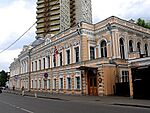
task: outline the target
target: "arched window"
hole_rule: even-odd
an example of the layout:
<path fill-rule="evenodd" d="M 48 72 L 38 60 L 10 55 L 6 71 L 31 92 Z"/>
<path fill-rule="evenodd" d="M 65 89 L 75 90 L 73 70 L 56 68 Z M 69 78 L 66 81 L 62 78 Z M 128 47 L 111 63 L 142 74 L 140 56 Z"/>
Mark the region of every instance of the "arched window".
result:
<path fill-rule="evenodd" d="M 148 55 L 148 46 L 149 45 L 145 44 L 145 52 L 146 58 Z"/>
<path fill-rule="evenodd" d="M 103 40 L 100 45 L 101 49 L 101 57 L 107 57 L 107 48 L 106 41 Z"/>
<path fill-rule="evenodd" d="M 120 51 L 121 59 L 125 59 L 125 53 L 124 46 L 124 42 L 122 38 L 121 37 L 119 43 L 120 41 Z"/>
<path fill-rule="evenodd" d="M 144 57 L 143 56 L 142 54 L 141 56 L 141 43 L 139 41 L 137 44 L 137 50 L 139 53 L 140 58 Z"/>
<path fill-rule="evenodd" d="M 139 41 L 137 44 L 137 50 L 139 53 L 140 55 L 141 53 L 141 43 Z"/>
<path fill-rule="evenodd" d="M 133 52 L 133 41 L 131 39 L 129 42 L 129 51 L 130 53 Z"/>

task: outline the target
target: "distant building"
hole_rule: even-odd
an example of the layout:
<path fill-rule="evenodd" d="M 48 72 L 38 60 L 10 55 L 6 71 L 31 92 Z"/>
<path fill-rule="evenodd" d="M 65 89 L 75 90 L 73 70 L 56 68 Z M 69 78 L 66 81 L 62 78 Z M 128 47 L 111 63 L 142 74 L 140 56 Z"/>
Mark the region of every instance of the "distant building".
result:
<path fill-rule="evenodd" d="M 37 3 L 37 17 L 36 15 L 37 20 L 37 24 L 36 29 L 37 29 L 36 34 L 41 37 L 45 37 L 48 34 L 53 35 L 63 31 L 71 27 L 76 25 L 78 23 L 82 21 L 88 22 L 91 23 L 92 21 L 92 15 L 91 4 L 91 0 L 38 0 Z"/>
<path fill-rule="evenodd" d="M 15 87 L 19 89 L 20 89 L 20 80 L 18 80 L 20 73 L 20 62 L 18 58 L 14 58 L 14 62 L 11 63 L 9 68 L 10 70 L 10 74 L 9 87 Z"/>
<path fill-rule="evenodd" d="M 20 90 L 23 85 L 26 90 L 37 91 L 43 91 L 51 93 L 76 94 L 74 95 L 97 95 L 101 96 L 108 95 L 112 95 L 133 96 L 139 98 L 150 98 L 149 82 L 150 78 L 149 74 L 150 66 L 150 30 L 139 26 L 131 22 L 112 16 L 98 23 L 94 24 L 83 22 L 54 36 L 46 35 L 44 39 L 38 37 L 31 45 L 26 47 L 20 54 L 17 61 L 16 60 L 11 64 L 10 69 L 11 78 L 9 83 L 12 84 L 16 74 L 18 75 L 18 80 L 20 84 Z M 14 73 L 15 69 L 21 69 L 16 73 Z M 20 65 L 16 64 L 19 60 Z M 25 84 L 28 84 L 26 88 Z"/>

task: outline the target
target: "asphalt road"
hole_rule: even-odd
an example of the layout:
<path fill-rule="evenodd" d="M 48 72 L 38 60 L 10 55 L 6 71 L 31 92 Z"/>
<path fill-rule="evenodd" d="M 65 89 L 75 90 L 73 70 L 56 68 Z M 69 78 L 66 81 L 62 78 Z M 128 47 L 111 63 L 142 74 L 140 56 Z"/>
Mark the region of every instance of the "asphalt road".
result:
<path fill-rule="evenodd" d="M 6 93 L 2 93 L 1 95 L 0 93 L 0 113 L 150 113 L 150 108 L 141 108 L 135 107 L 123 106 L 107 104 L 100 103 L 95 101 L 96 102 L 90 102 L 86 101 L 86 102 L 78 100 L 77 101 L 73 100 L 69 100 L 53 99 L 46 99 L 30 97 L 25 97 L 18 95 L 10 94 Z"/>

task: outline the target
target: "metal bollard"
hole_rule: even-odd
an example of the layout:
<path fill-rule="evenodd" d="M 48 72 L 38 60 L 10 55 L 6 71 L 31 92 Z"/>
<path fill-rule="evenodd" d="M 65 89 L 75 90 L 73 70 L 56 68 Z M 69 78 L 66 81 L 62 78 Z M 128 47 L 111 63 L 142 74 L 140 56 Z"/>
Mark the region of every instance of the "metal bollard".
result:
<path fill-rule="evenodd" d="M 22 92 L 22 96 L 24 96 L 24 89 Z"/>
<path fill-rule="evenodd" d="M 35 98 L 37 98 L 37 92 L 33 93 L 35 94 Z"/>

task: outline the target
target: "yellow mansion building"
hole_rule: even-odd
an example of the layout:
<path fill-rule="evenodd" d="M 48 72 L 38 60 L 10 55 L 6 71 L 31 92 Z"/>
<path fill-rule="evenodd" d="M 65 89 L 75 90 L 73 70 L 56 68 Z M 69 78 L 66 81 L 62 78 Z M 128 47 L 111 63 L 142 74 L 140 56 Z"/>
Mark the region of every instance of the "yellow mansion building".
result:
<path fill-rule="evenodd" d="M 139 26 L 132 22 L 124 20 L 114 16 L 112 16 L 98 23 L 94 24 L 89 23 L 85 22 L 81 22 L 75 26 L 59 33 L 53 36 L 48 33 L 44 38 L 36 37 L 36 40 L 31 44 L 23 47 L 22 51 L 10 66 L 10 75 L 11 77 L 9 82 L 10 88 L 15 88 L 15 90 L 21 90 L 23 86 L 27 91 L 36 91 L 53 93 L 57 93 L 77 95 L 96 95 L 100 96 L 111 95 L 132 96 L 136 98 L 150 97 L 150 93 L 148 89 L 150 84 L 148 81 L 150 78 L 147 73 L 149 73 L 150 57 L 150 30 Z"/>

